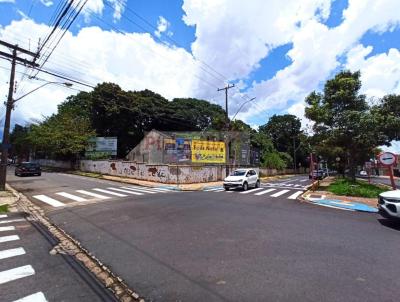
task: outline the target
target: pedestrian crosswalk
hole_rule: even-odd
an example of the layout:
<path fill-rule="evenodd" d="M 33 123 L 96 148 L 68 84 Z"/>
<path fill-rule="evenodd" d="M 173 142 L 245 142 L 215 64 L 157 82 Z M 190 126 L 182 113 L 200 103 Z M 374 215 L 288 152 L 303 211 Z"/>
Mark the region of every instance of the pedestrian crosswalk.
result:
<path fill-rule="evenodd" d="M 230 193 L 236 193 L 246 195 L 262 196 L 266 196 L 275 198 L 280 197 L 293 200 L 298 198 L 305 190 L 305 187 L 302 185 L 290 183 L 283 184 L 281 183 L 267 183 L 269 184 L 264 184 L 259 188 L 250 189 L 246 191 L 236 190 L 230 190 L 226 191 L 222 186 L 214 187 L 208 187 L 202 190 L 208 192 L 213 192 L 217 193 L 219 192 Z"/>
<path fill-rule="evenodd" d="M 27 221 L 24 219 L 12 219 L 8 218 L 8 215 L 0 215 L 0 223 L 6 225 L 0 227 L 0 266 L 7 268 L 1 271 L 0 272 L 0 286 L 2 286 L 2 291 L 4 294 L 4 287 L 6 290 L 7 285 L 20 279 L 25 279 L 35 275 L 35 270 L 33 266 L 25 262 L 26 258 L 22 257 L 26 254 L 26 250 L 22 246 L 16 247 L 20 239 L 19 235 L 15 234 L 16 230 L 15 226 L 11 224 Z M 47 300 L 45 296 L 42 292 L 37 292 L 21 298 L 13 302 L 26 302 L 30 301 L 41 302 L 46 302 Z M 21 265 L 16 266 L 12 264 L 11 260 L 16 258 L 21 256 Z M 14 246 L 9 246 L 10 243 Z"/>
<path fill-rule="evenodd" d="M 109 199 L 118 197 L 119 198 L 131 196 L 138 196 L 167 193 L 173 191 L 172 189 L 159 187 L 155 188 L 135 186 L 120 186 L 118 187 L 108 186 L 104 188 L 97 187 L 88 189 L 80 189 L 67 192 L 62 191 L 60 192 L 54 192 L 50 194 L 41 194 L 32 196 L 34 200 L 41 202 L 41 203 L 55 208 L 68 206 L 68 204 L 77 204 L 85 202 L 90 202 Z"/>

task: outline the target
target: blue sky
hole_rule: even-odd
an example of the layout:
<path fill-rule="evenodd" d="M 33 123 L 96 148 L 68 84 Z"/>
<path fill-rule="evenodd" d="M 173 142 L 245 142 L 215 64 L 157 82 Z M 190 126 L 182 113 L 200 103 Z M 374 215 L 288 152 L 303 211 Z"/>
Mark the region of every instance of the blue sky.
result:
<path fill-rule="evenodd" d="M 115 81 L 125 89 L 137 90 L 149 88 L 169 98 L 186 96 L 203 98 L 223 105 L 224 95 L 215 90 L 228 82 L 236 83 L 237 89 L 230 90 L 231 116 L 246 99 L 256 97 L 256 101 L 244 106 L 238 117 L 255 127 L 265 123 L 270 115 L 289 112 L 303 118 L 304 112 L 304 97 L 313 90 L 321 89 L 325 81 L 344 68 L 361 71 L 365 80 L 362 91 L 370 97 L 380 97 L 387 93 L 396 93 L 400 91 L 396 66 L 399 66 L 398 52 L 400 43 L 400 17 L 394 11 L 400 8 L 399 0 L 367 0 L 363 2 L 352 0 L 312 0 L 305 4 L 290 0 L 285 4 L 277 0 L 255 0 L 244 3 L 238 0 L 203 1 L 187 0 L 183 1 L 141 0 L 130 1 L 116 0 L 89 0 L 85 10 L 70 29 L 72 35 L 60 44 L 46 67 L 56 69 L 63 65 L 65 74 L 94 84 L 104 80 Z M 59 1 L 41 0 L 0 0 L 0 22 L 2 37 L 15 38 L 26 45 L 35 45 L 40 31 L 46 32 L 44 26 L 48 25 L 59 5 Z M 38 118 L 55 110 L 56 105 L 24 109 L 22 103 L 16 118 Z M 75 92 L 59 88 L 60 98 Z M 127 54 L 132 53 L 130 65 L 125 63 Z M 123 53 L 111 56 L 113 50 Z M 99 72 L 98 61 L 104 64 Z M 110 40 L 119 45 L 107 45 Z M 45 92 L 39 92 L 46 100 Z M 125 38 L 119 31 L 127 33 Z"/>

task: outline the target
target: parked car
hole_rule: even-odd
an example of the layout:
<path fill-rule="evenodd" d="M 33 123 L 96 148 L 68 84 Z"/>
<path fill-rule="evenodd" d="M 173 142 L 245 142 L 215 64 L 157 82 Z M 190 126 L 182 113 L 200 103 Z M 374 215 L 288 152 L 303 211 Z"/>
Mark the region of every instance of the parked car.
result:
<path fill-rule="evenodd" d="M 389 191 L 379 194 L 378 201 L 378 206 L 379 212 L 382 216 L 386 218 L 400 220 L 400 190 L 392 190 L 394 191 Z"/>
<path fill-rule="evenodd" d="M 359 175 L 364 177 L 368 176 L 368 173 L 365 171 L 363 170 L 359 172 Z"/>
<path fill-rule="evenodd" d="M 321 170 L 313 170 L 312 175 L 310 172 L 309 177 L 309 179 L 318 179 L 320 180 L 327 176 L 327 174 L 325 170 L 319 169 Z"/>
<path fill-rule="evenodd" d="M 228 190 L 232 188 L 242 188 L 245 192 L 249 187 L 253 187 L 256 188 L 260 187 L 260 182 L 259 177 L 256 171 L 252 169 L 238 169 L 234 171 L 229 175 L 229 176 L 224 179 L 223 185 L 225 190 Z"/>
<path fill-rule="evenodd" d="M 18 163 L 15 169 L 15 175 L 17 176 L 32 175 L 36 175 L 41 176 L 41 169 L 40 164 L 31 162 L 23 162 L 19 164 Z"/>

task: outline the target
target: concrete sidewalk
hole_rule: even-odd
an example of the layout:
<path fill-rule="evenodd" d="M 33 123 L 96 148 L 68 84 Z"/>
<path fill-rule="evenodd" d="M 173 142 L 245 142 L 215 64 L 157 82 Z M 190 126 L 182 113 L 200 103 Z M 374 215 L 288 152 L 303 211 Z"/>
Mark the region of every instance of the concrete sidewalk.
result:
<path fill-rule="evenodd" d="M 67 173 L 71 174 L 102 179 L 109 180 L 131 184 L 136 185 L 148 187 L 161 188 L 166 188 L 179 191 L 201 191 L 206 188 L 213 187 L 218 187 L 223 185 L 223 181 L 211 182 L 202 183 L 184 184 L 170 184 L 147 181 L 124 177 L 107 175 L 102 174 L 92 173 L 77 171 L 63 171 L 63 173 Z M 259 179 L 263 182 L 290 177 L 295 175 L 280 175 L 276 176 L 263 177 Z"/>

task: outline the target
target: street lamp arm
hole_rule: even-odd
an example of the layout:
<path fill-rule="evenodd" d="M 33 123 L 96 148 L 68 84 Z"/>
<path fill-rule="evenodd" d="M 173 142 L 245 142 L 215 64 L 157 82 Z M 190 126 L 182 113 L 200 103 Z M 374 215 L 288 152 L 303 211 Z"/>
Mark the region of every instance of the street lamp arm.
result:
<path fill-rule="evenodd" d="M 66 81 L 66 83 L 54 82 L 47 82 L 39 86 L 27 93 L 21 96 L 16 99 L 13 100 L 14 103 L 25 97 L 30 94 L 34 92 L 47 85 L 52 84 L 63 84 L 68 87 L 71 87 L 72 85 L 71 83 L 67 83 Z"/>
<path fill-rule="evenodd" d="M 232 121 L 234 120 L 236 116 L 240 111 L 243 107 L 244 105 L 256 99 L 256 97 L 253 97 L 252 99 L 245 101 L 247 102 L 242 103 L 242 104 L 239 108 L 235 114 L 232 119 Z"/>

